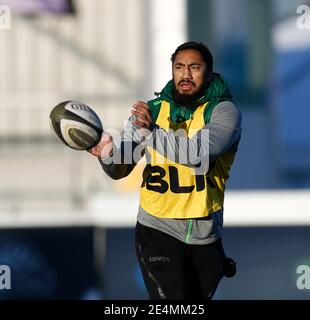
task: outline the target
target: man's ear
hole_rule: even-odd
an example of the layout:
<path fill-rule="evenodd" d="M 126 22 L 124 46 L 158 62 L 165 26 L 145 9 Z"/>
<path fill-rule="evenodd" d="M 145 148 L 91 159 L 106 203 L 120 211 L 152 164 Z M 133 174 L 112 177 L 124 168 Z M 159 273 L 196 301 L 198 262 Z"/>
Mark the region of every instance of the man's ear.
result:
<path fill-rule="evenodd" d="M 214 74 L 212 70 L 207 70 L 205 76 L 205 80 L 208 85 L 212 80 L 214 76 Z"/>

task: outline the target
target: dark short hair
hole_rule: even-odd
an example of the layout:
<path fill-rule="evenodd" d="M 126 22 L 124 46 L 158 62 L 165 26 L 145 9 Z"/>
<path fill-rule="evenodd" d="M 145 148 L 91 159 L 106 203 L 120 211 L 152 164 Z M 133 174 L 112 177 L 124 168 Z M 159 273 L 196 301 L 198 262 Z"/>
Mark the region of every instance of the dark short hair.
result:
<path fill-rule="evenodd" d="M 180 46 L 177 47 L 177 48 L 173 54 L 172 53 L 171 59 L 172 63 L 174 62 L 177 54 L 181 51 L 191 49 L 196 50 L 200 52 L 203 58 L 203 59 L 207 66 L 209 70 L 209 71 L 213 71 L 213 57 L 210 51 L 207 47 L 207 46 L 202 43 L 194 42 L 195 41 L 192 41 L 181 44 Z"/>

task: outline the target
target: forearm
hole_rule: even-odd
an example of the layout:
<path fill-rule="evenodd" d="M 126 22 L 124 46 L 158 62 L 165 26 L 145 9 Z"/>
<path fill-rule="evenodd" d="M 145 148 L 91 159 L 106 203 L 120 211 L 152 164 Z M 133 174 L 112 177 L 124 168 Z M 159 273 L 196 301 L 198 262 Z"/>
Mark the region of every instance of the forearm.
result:
<path fill-rule="evenodd" d="M 115 180 L 121 179 L 129 175 L 143 155 L 143 150 L 140 145 L 132 141 L 122 141 L 119 148 L 114 147 L 112 156 L 105 159 L 98 159 L 103 169 L 108 176 Z"/>
<path fill-rule="evenodd" d="M 134 164 L 130 165 L 124 164 L 115 164 L 113 163 L 109 164 L 105 163 L 105 160 L 98 159 L 103 169 L 107 175 L 111 178 L 115 180 L 118 180 L 128 176 L 133 169 L 135 165 Z"/>
<path fill-rule="evenodd" d="M 160 128 L 156 129 L 146 141 L 147 145 L 152 147 L 158 152 L 170 160 L 194 168 L 200 167 L 204 172 L 208 171 L 210 162 L 215 160 L 222 154 L 230 149 L 240 139 L 241 129 L 241 114 L 231 102 L 226 102 L 221 104 L 214 110 L 214 114 L 211 119 L 210 123 L 200 130 L 191 138 L 178 135 L 172 132 L 168 132 Z"/>

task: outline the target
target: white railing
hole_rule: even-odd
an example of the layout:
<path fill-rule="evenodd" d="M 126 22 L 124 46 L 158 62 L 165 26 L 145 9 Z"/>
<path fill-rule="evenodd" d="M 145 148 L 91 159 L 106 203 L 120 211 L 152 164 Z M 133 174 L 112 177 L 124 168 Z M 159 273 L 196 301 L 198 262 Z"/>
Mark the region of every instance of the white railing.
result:
<path fill-rule="evenodd" d="M 37 227 L 70 226 L 93 226 L 109 228 L 120 227 L 132 228 L 135 225 L 139 202 L 139 195 L 136 193 L 125 194 L 109 193 L 98 193 L 90 195 L 87 199 L 86 208 L 73 211 L 64 210 L 56 212 L 51 209 L 46 208 L 37 212 L 22 212 L 18 214 L 14 214 L 11 212 L 0 212 L 0 228 Z M 287 226 L 310 226 L 310 190 L 299 191 L 297 190 L 265 190 L 263 191 L 239 191 L 227 192 L 225 201 L 224 220 L 224 227 Z"/>

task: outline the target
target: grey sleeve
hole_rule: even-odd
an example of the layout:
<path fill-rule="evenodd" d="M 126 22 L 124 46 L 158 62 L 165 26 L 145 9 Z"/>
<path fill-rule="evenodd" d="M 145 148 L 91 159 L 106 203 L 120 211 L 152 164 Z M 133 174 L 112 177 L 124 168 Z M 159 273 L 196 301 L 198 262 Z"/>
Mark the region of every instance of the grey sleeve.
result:
<path fill-rule="evenodd" d="M 113 151 L 113 155 L 105 159 L 98 159 L 103 169 L 108 176 L 115 180 L 123 178 L 129 175 L 134 168 L 138 161 L 143 157 L 144 153 L 144 147 L 140 143 L 144 140 L 143 135 L 138 127 L 133 124 L 134 116 L 131 116 L 126 124 L 121 136 L 120 143 L 118 147 L 114 146 Z"/>
<path fill-rule="evenodd" d="M 200 168 L 204 173 L 208 171 L 210 162 L 216 159 L 237 144 L 241 135 L 241 114 L 237 107 L 231 102 L 225 101 L 218 104 L 214 109 L 209 123 L 190 138 L 185 137 L 176 133 L 166 131 L 160 128 L 155 129 L 152 134 L 146 139 L 145 143 L 153 148 L 158 152 L 173 161 L 193 168 Z"/>

